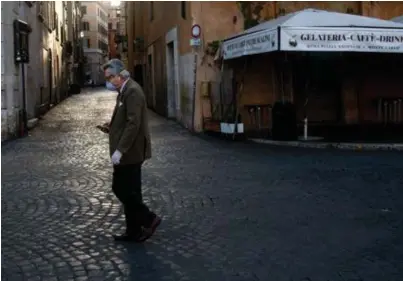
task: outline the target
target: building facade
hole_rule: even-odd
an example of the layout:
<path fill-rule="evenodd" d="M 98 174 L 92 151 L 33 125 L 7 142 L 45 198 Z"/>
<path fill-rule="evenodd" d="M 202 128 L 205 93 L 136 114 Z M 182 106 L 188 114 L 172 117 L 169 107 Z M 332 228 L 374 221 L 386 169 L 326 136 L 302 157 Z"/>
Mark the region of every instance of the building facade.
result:
<path fill-rule="evenodd" d="M 128 1 L 121 1 L 120 4 L 120 9 L 118 12 L 117 17 L 119 21 L 118 22 L 117 31 L 118 35 L 117 39 L 117 46 L 120 56 L 121 59 L 128 68 L 128 47 L 127 26 L 128 11 L 127 9 L 130 2 Z"/>
<path fill-rule="evenodd" d="M 108 21 L 108 31 L 109 53 L 109 59 L 116 58 L 120 58 L 120 54 L 118 52 L 118 47 L 116 42 L 118 33 L 120 23 L 120 19 L 118 16 L 118 11 L 120 11 L 120 7 L 118 6 L 112 6 L 112 4 L 109 8 Z"/>
<path fill-rule="evenodd" d="M 84 70 L 84 60 L 83 45 L 83 41 L 80 36 L 81 30 L 81 3 L 78 1 L 66 1 L 67 9 L 67 37 L 68 43 L 66 47 L 72 49 L 71 54 L 68 58 L 68 69 L 70 85 L 75 85 L 80 86 L 84 84 L 84 77 L 85 79 Z"/>
<path fill-rule="evenodd" d="M 70 82 L 68 60 L 72 55 L 72 42 L 68 43 L 69 31 L 74 23 L 67 21 L 68 15 L 67 1 L 15 1 L 1 3 L 2 22 L 1 26 L 2 46 L 1 58 L 2 68 L 2 140 L 20 136 L 26 123 L 22 112 L 26 111 L 28 120 L 36 118 L 54 105 L 58 103 L 67 96 Z M 25 64 L 15 63 L 14 58 L 14 40 L 9 38 L 14 38 L 14 22 L 17 20 L 24 22 L 29 26 L 30 30 L 28 43 L 29 57 L 29 62 Z"/>
<path fill-rule="evenodd" d="M 87 1 L 81 3 L 82 23 L 82 38 L 84 53 L 86 60 L 85 69 L 85 73 L 87 81 L 94 85 L 101 85 L 105 83 L 103 73 L 100 67 L 108 60 L 108 10 L 109 4 L 102 1 Z"/>
<path fill-rule="evenodd" d="M 126 21 L 128 13 L 127 8 L 129 1 L 119 1 L 119 3 L 111 3 L 109 9 L 109 14 L 108 33 L 110 50 L 109 55 L 110 58 L 117 58 L 121 60 L 125 63 L 126 67 L 128 66 L 127 55 L 127 38 Z"/>
<path fill-rule="evenodd" d="M 222 40 L 236 34 L 253 25 L 276 18 L 283 15 L 308 8 L 310 8 L 389 19 L 403 14 L 402 5 L 394 2 L 373 2 L 351 1 L 328 2 L 322 1 L 285 2 L 281 1 L 259 2 L 201 2 L 197 1 L 187 2 L 151 2 L 137 1 L 128 3 L 127 9 L 128 45 L 128 65 L 135 79 L 142 83 L 146 93 L 149 106 L 159 113 L 177 120 L 187 128 L 199 132 L 203 130 L 207 119 L 212 117 L 213 112 L 224 110 L 212 100 L 218 99 L 223 90 L 233 91 L 233 85 L 223 85 L 220 77 L 232 75 L 230 71 L 223 73 L 219 65 L 215 63 L 214 57 Z M 201 27 L 200 46 L 191 46 L 191 27 L 196 24 Z M 248 92 L 252 93 L 258 90 L 261 85 L 250 85 Z M 265 75 L 262 73 L 248 73 L 248 75 Z"/>
<path fill-rule="evenodd" d="M 215 74 L 219 71 L 210 60 L 208 53 L 211 45 L 216 41 L 242 30 L 241 15 L 236 2 L 189 2 L 185 1 L 171 2 L 138 2 L 128 2 L 128 15 L 127 19 L 128 37 L 128 65 L 135 79 L 141 82 L 146 92 L 149 106 L 159 113 L 175 120 L 191 130 L 202 131 L 202 122 L 195 116 L 201 116 L 201 109 L 200 88 L 204 80 L 212 79 L 215 83 L 218 78 Z M 190 43 L 191 35 L 191 29 L 193 24 L 198 24 L 201 28 L 201 45 L 192 47 Z"/>

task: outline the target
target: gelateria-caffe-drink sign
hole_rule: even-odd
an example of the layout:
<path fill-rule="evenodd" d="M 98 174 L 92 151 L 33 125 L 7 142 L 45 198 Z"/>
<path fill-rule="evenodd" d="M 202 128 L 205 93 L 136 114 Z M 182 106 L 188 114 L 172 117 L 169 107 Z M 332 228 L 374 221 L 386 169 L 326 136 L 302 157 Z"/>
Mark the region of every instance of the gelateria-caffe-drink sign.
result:
<path fill-rule="evenodd" d="M 310 51 L 359 52 L 373 52 L 396 53 L 403 53 L 403 29 L 381 29 L 337 28 L 322 28 L 282 27 L 280 35 L 280 49 L 290 51 Z"/>

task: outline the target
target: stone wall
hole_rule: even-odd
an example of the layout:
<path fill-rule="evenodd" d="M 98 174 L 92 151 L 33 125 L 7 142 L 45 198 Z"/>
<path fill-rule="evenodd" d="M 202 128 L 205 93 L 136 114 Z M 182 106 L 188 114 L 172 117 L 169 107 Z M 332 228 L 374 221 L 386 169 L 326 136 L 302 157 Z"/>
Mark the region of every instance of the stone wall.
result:
<path fill-rule="evenodd" d="M 1 26 L 1 40 L 2 50 L 1 54 L 2 66 L 2 140 L 8 139 L 18 135 L 21 125 L 19 116 L 23 105 L 22 66 L 14 64 L 13 20 L 18 19 L 27 22 L 30 26 L 32 30 L 29 36 L 29 42 L 30 62 L 25 65 L 25 74 L 26 106 L 28 119 L 33 118 L 38 116 L 39 108 L 41 104 L 50 102 L 54 104 L 58 103 L 61 99 L 62 92 L 62 50 L 60 25 L 63 21 L 63 5 L 61 1 L 54 1 L 55 12 L 58 14 L 58 23 L 51 32 L 38 20 L 39 2 L 32 2 L 33 6 L 29 6 L 23 1 L 15 1 L 13 2 L 3 2 L 1 6 L 2 19 Z M 47 65 L 50 52 L 52 55 L 52 66 Z M 52 69 L 52 76 L 49 80 L 49 70 Z M 40 2 L 43 4 L 48 2 Z"/>
<path fill-rule="evenodd" d="M 193 113 L 194 91 L 196 86 L 194 82 L 195 78 L 195 55 L 192 53 L 188 53 L 188 54 L 180 56 L 180 73 L 179 77 L 180 93 L 180 108 L 181 122 L 185 127 L 190 129 L 192 126 Z"/>

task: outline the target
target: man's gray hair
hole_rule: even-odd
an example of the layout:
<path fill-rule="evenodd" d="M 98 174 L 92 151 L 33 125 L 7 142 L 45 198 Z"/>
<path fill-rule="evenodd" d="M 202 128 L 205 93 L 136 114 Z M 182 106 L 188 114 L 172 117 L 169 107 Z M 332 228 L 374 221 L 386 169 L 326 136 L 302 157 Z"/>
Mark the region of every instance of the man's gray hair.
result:
<path fill-rule="evenodd" d="M 130 76 L 130 72 L 125 69 L 125 65 L 124 64 L 121 60 L 117 59 L 112 59 L 102 66 L 102 68 L 104 71 L 108 69 L 113 75 L 118 75 L 124 78 L 129 78 Z"/>

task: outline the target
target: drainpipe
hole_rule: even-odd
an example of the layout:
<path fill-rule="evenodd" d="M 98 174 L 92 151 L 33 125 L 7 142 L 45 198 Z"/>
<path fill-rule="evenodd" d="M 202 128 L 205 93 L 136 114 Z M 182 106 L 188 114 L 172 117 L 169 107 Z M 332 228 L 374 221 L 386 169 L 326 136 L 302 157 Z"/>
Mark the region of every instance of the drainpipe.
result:
<path fill-rule="evenodd" d="M 192 130 L 195 131 L 195 113 L 196 103 L 197 85 L 197 73 L 198 55 L 196 50 L 194 53 L 194 74 L 193 91 L 193 95 L 192 114 Z"/>

